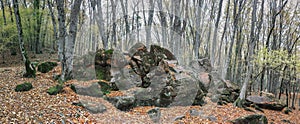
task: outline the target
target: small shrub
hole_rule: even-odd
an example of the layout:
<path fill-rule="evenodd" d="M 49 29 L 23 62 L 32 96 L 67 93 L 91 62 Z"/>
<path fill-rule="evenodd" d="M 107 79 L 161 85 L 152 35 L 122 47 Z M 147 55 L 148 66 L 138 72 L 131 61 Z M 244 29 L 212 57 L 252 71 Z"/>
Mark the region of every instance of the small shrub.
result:
<path fill-rule="evenodd" d="M 55 95 L 61 92 L 62 92 L 63 88 L 63 86 L 61 85 L 55 85 L 57 86 L 50 87 L 47 92 L 49 95 Z"/>
<path fill-rule="evenodd" d="M 58 65 L 56 62 L 43 62 L 45 63 L 41 63 L 38 67 L 38 71 L 44 73 L 46 73 L 53 69 L 54 67 Z"/>
<path fill-rule="evenodd" d="M 17 85 L 15 89 L 16 92 L 19 92 L 28 91 L 33 88 L 32 84 L 28 82 L 25 82 L 25 83 Z"/>

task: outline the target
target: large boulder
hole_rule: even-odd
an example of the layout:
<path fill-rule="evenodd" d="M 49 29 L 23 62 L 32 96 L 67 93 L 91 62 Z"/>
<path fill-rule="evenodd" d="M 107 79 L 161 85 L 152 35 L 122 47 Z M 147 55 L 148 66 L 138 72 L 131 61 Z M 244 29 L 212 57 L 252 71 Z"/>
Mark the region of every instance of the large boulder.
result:
<path fill-rule="evenodd" d="M 76 92 L 78 94 L 87 96 L 98 97 L 103 97 L 104 94 L 103 93 L 101 87 L 102 89 L 101 85 L 98 84 L 98 83 L 94 83 L 89 86 L 75 86 Z"/>
<path fill-rule="evenodd" d="M 253 114 L 255 115 L 250 115 L 242 117 L 236 119 L 231 121 L 233 124 L 268 124 L 268 121 L 266 117 L 267 116 L 261 115 Z"/>
<path fill-rule="evenodd" d="M 252 95 L 254 96 L 249 96 L 245 99 L 252 104 L 254 104 L 261 108 L 272 110 L 280 111 L 284 109 L 287 106 L 279 101 L 281 100 L 275 99 L 277 98 L 273 98 L 266 96 L 256 96 Z"/>

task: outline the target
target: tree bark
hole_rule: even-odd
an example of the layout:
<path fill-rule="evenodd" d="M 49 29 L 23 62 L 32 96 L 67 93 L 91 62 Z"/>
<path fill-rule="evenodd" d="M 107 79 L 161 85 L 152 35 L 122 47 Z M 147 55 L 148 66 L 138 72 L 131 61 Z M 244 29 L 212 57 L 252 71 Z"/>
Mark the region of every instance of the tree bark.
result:
<path fill-rule="evenodd" d="M 58 13 L 59 28 L 59 32 L 58 47 L 58 53 L 59 59 L 61 63 L 62 70 L 61 79 L 63 82 L 65 79 L 65 71 L 64 71 L 66 67 L 66 65 L 65 61 L 66 61 L 64 56 L 65 50 L 64 48 L 67 34 L 66 31 L 66 27 L 65 23 L 66 19 L 64 7 L 64 1 L 60 0 L 56 0 L 57 7 Z"/>
<path fill-rule="evenodd" d="M 65 67 L 63 71 L 64 71 L 64 80 L 62 81 L 68 80 L 73 78 L 72 72 L 73 68 L 73 63 L 74 51 L 74 47 L 76 39 L 77 30 L 78 24 L 78 19 L 80 8 L 82 1 L 83 0 L 74 0 L 74 2 L 73 6 L 71 10 L 70 16 L 70 20 L 69 31 L 67 41 L 65 45 L 65 49 L 64 58 L 63 60 L 65 60 Z"/>
<path fill-rule="evenodd" d="M 19 11 L 18 0 L 13 0 L 14 12 L 16 20 L 16 23 L 18 31 L 19 41 L 19 45 L 22 57 L 24 62 L 25 62 L 25 66 L 26 72 L 24 75 L 24 77 L 33 77 L 37 76 L 35 74 L 36 71 L 34 67 L 31 63 L 28 57 L 24 46 L 23 35 L 21 19 Z"/>

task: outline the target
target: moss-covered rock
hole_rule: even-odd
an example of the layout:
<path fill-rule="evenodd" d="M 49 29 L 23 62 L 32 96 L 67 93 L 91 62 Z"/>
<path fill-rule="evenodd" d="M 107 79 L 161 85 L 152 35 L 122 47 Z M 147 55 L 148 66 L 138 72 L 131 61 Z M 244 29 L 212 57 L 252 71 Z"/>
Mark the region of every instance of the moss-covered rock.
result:
<path fill-rule="evenodd" d="M 57 86 L 50 87 L 47 91 L 48 94 L 51 95 L 55 95 L 61 92 L 62 92 L 63 88 L 63 86 L 61 85 L 55 85 Z"/>
<path fill-rule="evenodd" d="M 25 83 L 17 85 L 15 89 L 16 92 L 19 92 L 28 91 L 33 88 L 32 84 L 28 82 L 25 82 Z"/>
<path fill-rule="evenodd" d="M 54 67 L 58 65 L 56 62 L 43 62 L 45 63 L 40 63 L 42 64 L 38 65 L 38 71 L 44 73 L 46 73 L 53 69 Z"/>

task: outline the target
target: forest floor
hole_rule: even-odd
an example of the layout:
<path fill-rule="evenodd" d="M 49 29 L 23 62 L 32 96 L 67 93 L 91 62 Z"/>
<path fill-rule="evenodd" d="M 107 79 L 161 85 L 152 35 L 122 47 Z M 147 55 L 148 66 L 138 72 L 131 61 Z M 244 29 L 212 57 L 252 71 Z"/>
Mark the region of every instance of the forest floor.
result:
<path fill-rule="evenodd" d="M 59 83 L 53 79 L 53 75 L 60 73 L 60 67 L 58 66 L 48 73 L 43 73 L 37 72 L 37 78 L 23 78 L 22 75 L 24 71 L 24 67 L 17 64 L 10 65 L 7 61 L 6 64 L 0 65 L 0 123 L 37 123 L 41 122 L 45 123 L 49 123 L 53 122 L 58 123 L 123 123 L 153 123 L 147 114 L 147 111 L 153 108 L 152 106 L 138 107 L 126 112 L 120 111 L 111 104 L 101 98 L 90 97 L 86 96 L 80 96 L 76 94 L 69 88 L 65 86 L 63 93 L 56 95 L 49 95 L 46 93 L 48 88 Z M 254 114 L 263 114 L 268 118 L 268 122 L 277 124 L 290 122 L 295 124 L 300 123 L 300 112 L 298 107 L 297 109 L 288 114 L 278 111 L 267 110 L 263 109 L 264 112 L 257 111 L 253 112 L 247 111 L 243 109 L 235 107 L 231 104 L 221 106 L 214 103 L 209 102 L 203 106 L 188 106 L 186 107 L 178 106 L 167 108 L 160 108 L 161 112 L 160 123 L 203 123 L 207 124 L 222 123 L 230 123 L 229 121 L 239 117 Z M 105 112 L 98 114 L 91 114 L 83 107 L 72 105 L 72 103 L 80 101 L 81 100 L 96 101 L 105 105 L 107 109 Z M 14 89 L 17 85 L 25 82 L 31 82 L 34 88 L 29 91 L 23 92 L 15 92 Z M 210 118 L 205 118 L 198 116 L 193 116 L 189 115 L 189 110 L 193 110 L 191 109 L 201 111 L 203 116 L 212 117 Z M 179 121 L 173 122 L 174 118 L 184 115 L 186 117 Z M 65 85 L 79 82 L 75 80 L 70 80 Z M 51 58 L 45 58 L 41 60 L 51 60 Z"/>

